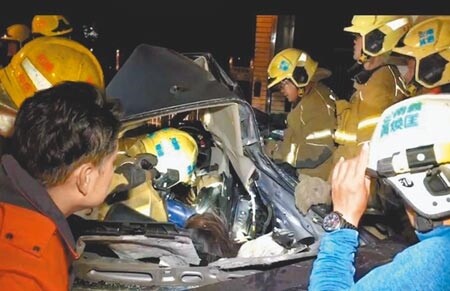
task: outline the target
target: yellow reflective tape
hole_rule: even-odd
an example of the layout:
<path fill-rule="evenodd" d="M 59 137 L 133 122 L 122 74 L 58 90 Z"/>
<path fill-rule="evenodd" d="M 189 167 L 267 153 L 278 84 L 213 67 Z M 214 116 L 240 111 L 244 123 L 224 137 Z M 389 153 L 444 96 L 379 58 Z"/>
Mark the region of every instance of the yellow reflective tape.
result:
<path fill-rule="evenodd" d="M 400 18 L 390 22 L 386 24 L 389 27 L 394 31 L 408 24 L 408 21 L 406 17 L 404 18 Z"/>
<path fill-rule="evenodd" d="M 363 120 L 358 123 L 358 129 L 367 128 L 365 127 L 375 126 L 378 122 L 380 117 L 378 116 L 374 117 L 367 118 Z"/>
<path fill-rule="evenodd" d="M 356 142 L 357 138 L 356 139 L 356 134 L 351 134 L 341 131 L 336 131 L 334 135 L 336 140 L 349 141 L 351 141 Z"/>
<path fill-rule="evenodd" d="M 297 148 L 295 144 L 291 144 L 290 146 L 290 150 L 286 157 L 286 162 L 292 165 L 295 161 L 295 157 L 296 149 Z"/>
<path fill-rule="evenodd" d="M 306 140 L 311 140 L 324 138 L 332 136 L 332 133 L 330 129 L 326 129 L 324 130 L 316 131 L 306 136 Z"/>

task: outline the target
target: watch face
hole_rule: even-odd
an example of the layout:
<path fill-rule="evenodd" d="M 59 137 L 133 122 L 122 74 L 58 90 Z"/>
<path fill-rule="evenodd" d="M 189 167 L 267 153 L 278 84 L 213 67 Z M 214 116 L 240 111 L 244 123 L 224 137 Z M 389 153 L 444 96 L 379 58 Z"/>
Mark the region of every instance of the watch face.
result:
<path fill-rule="evenodd" d="M 325 231 L 331 231 L 335 230 L 339 228 L 341 223 L 341 219 L 339 215 L 340 214 L 334 213 L 336 212 L 332 212 L 330 213 L 324 217 L 323 223 L 323 227 Z"/>

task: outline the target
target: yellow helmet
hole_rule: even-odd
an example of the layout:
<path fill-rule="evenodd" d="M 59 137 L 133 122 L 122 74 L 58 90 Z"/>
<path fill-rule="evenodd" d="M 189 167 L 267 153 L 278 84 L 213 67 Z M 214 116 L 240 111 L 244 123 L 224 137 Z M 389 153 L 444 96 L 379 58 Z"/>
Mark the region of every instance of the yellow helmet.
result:
<path fill-rule="evenodd" d="M 64 16 L 60 15 L 35 15 L 32 20 L 32 31 L 33 35 L 54 36 L 59 36 L 64 35 L 70 33 L 73 29 L 68 20 Z"/>
<path fill-rule="evenodd" d="M 450 83 L 450 16 L 439 16 L 427 19 L 413 26 L 406 35 L 404 41 L 405 46 L 392 49 L 393 51 L 414 58 L 416 62 L 415 69 L 415 80 L 421 85 L 427 88 L 431 88 Z"/>
<path fill-rule="evenodd" d="M 62 81 L 84 81 L 95 85 L 104 89 L 104 78 L 102 69 L 100 64 L 91 51 L 81 44 L 75 41 L 66 38 L 56 37 L 41 37 L 32 40 L 28 43 L 14 55 L 10 62 L 4 69 L 0 70 L 0 81 L 10 98 L 18 108 L 25 99 L 33 95 L 36 91 L 48 88 Z"/>
<path fill-rule="evenodd" d="M 155 167 L 160 173 L 166 173 L 168 169 L 178 170 L 179 174 L 179 181 L 172 185 L 174 185 L 180 182 L 189 183 L 197 160 L 198 152 L 198 147 L 196 142 L 193 137 L 186 132 L 175 128 L 166 128 L 147 135 L 139 140 L 127 150 L 128 154 L 134 156 L 140 153 L 150 153 L 158 157 L 158 161 Z"/>
<path fill-rule="evenodd" d="M 21 44 L 31 36 L 31 35 L 29 27 L 23 24 L 13 24 L 6 29 L 6 33 L 5 35 L 1 37 L 1 39 L 6 40 L 11 40 L 19 42 Z"/>
<path fill-rule="evenodd" d="M 365 62 L 369 56 L 377 56 L 391 51 L 398 43 L 412 25 L 412 19 L 410 16 L 394 15 L 357 15 L 352 18 L 352 25 L 344 28 L 344 31 L 358 34 L 362 36 L 363 55 L 359 62 Z"/>
<path fill-rule="evenodd" d="M 281 51 L 274 56 L 268 67 L 268 76 L 269 80 L 268 84 L 268 88 L 271 88 L 285 79 L 291 80 L 298 88 L 305 87 L 311 80 L 318 67 L 318 63 L 311 58 L 307 53 L 301 50 L 293 48 L 289 48 Z"/>

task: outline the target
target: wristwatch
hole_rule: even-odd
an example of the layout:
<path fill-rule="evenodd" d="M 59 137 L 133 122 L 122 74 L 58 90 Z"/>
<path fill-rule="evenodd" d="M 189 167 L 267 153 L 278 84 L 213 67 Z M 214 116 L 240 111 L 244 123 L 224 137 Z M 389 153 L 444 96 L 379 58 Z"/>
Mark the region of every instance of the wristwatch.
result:
<path fill-rule="evenodd" d="M 337 211 L 332 211 L 324 217 L 322 225 L 323 229 L 328 232 L 341 229 L 352 229 L 357 230 L 357 227 L 346 221 L 341 213 Z"/>

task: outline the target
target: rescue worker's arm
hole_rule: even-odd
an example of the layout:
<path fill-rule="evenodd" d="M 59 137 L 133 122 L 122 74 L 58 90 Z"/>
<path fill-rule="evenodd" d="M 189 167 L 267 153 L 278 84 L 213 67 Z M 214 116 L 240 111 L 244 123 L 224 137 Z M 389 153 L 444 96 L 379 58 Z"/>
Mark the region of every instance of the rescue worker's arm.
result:
<path fill-rule="evenodd" d="M 361 95 L 361 103 L 359 107 L 357 131 L 357 141 L 358 145 L 365 141 L 370 140 L 373 132 L 380 116 L 386 108 L 396 102 L 400 98 L 397 94 L 402 94 L 396 90 L 395 80 L 388 66 L 386 66 L 376 71 L 362 88 Z"/>
<path fill-rule="evenodd" d="M 333 135 L 336 125 L 335 109 L 334 100 L 330 99 L 329 95 L 332 94 L 330 90 L 315 90 L 315 93 L 309 98 L 307 104 L 305 101 L 301 122 L 303 123 L 302 134 L 299 138 L 298 143 L 298 150 L 296 164 L 296 168 L 316 168 L 331 157 L 333 151 L 335 146 L 334 144 Z"/>
<path fill-rule="evenodd" d="M 348 290 L 355 284 L 354 279 L 355 269 L 354 264 L 355 254 L 359 245 L 357 230 L 342 228 L 324 234 L 321 240 L 317 257 L 314 262 L 310 277 L 309 290 Z M 348 160 L 340 159 L 333 170 L 332 177 L 332 192 L 333 210 L 340 212 L 347 221 L 353 225 L 357 226 L 366 208 L 369 195 L 370 181 L 366 176 L 365 173 L 369 158 L 369 151 L 367 143 L 358 157 Z"/>
<path fill-rule="evenodd" d="M 337 100 L 336 103 L 336 128 L 334 140 L 337 144 L 346 144 L 348 141 L 345 134 L 348 127 L 347 124 L 350 117 L 351 109 L 351 103 L 346 100 Z"/>
<path fill-rule="evenodd" d="M 288 124 L 286 129 L 284 131 L 283 140 L 282 142 L 278 144 L 278 148 L 273 152 L 272 158 L 275 162 L 279 163 L 287 161 L 287 157 L 291 149 L 291 143 L 293 143 L 293 131 L 290 125 Z"/>

